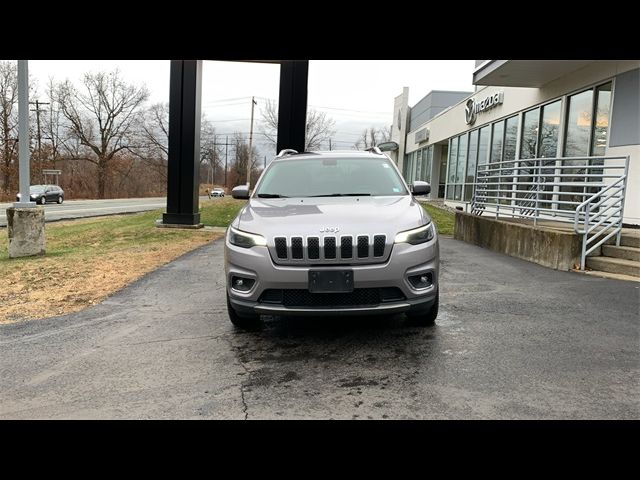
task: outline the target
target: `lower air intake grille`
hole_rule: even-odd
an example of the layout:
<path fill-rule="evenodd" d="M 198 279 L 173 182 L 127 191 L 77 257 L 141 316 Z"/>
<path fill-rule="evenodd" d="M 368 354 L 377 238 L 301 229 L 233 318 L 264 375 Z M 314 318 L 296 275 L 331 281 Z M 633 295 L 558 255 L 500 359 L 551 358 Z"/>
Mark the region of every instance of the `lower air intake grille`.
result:
<path fill-rule="evenodd" d="M 344 306 L 367 306 L 378 305 L 380 302 L 380 296 L 379 289 L 355 289 L 350 293 L 311 293 L 307 290 L 299 289 L 291 289 L 283 290 L 283 305 L 290 307 L 321 307 Z"/>
<path fill-rule="evenodd" d="M 260 298 L 260 303 L 285 305 L 287 307 L 361 307 L 376 306 L 382 303 L 398 301 L 404 300 L 405 298 L 401 291 L 395 287 L 387 287 L 385 288 L 365 288 L 355 289 L 350 293 L 311 293 L 307 290 L 303 289 L 270 289 L 265 291 Z"/>

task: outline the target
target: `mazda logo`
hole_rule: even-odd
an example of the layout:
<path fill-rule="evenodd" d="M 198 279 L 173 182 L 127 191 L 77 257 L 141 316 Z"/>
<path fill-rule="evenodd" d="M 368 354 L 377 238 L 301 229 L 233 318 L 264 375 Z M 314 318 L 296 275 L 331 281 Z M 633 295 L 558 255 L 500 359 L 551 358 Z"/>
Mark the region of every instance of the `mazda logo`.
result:
<path fill-rule="evenodd" d="M 475 122 L 476 118 L 475 99 L 471 98 L 467 100 L 465 107 L 465 118 L 466 124 L 471 125 Z"/>

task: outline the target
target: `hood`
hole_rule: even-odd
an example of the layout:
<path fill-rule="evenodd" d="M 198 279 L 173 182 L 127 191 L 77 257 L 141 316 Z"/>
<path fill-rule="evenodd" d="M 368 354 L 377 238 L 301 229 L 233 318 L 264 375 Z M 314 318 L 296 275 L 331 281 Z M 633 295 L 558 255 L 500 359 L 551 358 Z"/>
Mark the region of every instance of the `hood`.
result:
<path fill-rule="evenodd" d="M 231 225 L 241 230 L 266 236 L 268 244 L 273 244 L 273 237 L 294 235 L 309 236 L 332 235 L 384 234 L 393 239 L 398 232 L 418 227 L 429 222 L 430 218 L 417 201 L 410 194 L 401 196 L 294 198 L 270 199 L 251 198 Z"/>

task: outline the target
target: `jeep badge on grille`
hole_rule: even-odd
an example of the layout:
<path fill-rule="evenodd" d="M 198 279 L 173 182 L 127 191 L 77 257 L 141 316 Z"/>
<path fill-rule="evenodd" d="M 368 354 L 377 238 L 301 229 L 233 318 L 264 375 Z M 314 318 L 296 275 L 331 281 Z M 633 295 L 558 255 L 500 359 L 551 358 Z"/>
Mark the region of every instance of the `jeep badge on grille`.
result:
<path fill-rule="evenodd" d="M 323 227 L 320 229 L 320 233 L 337 233 L 339 232 L 339 228 L 337 227 Z"/>

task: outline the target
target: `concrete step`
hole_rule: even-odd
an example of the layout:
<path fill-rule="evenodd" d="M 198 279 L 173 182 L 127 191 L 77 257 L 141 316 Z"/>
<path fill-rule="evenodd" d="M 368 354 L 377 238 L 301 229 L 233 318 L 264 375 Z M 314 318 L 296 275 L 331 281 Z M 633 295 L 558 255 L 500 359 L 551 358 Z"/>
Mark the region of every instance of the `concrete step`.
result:
<path fill-rule="evenodd" d="M 578 270 L 571 270 L 574 272 L 587 275 L 589 276 L 596 277 L 612 279 L 630 281 L 640 283 L 640 277 L 605 272 L 601 271 L 593 270 L 588 270 L 584 271 Z"/>
<path fill-rule="evenodd" d="M 621 246 L 625 246 L 629 247 L 640 248 L 640 231 L 639 234 L 627 234 L 623 233 L 621 237 Z"/>
<path fill-rule="evenodd" d="M 621 246 L 625 246 L 637 248 L 640 248 L 640 231 L 638 231 L 638 234 L 633 233 L 629 233 L 623 232 L 621 236 Z M 611 237 L 605 244 L 608 245 L 615 245 L 616 241 L 616 236 Z"/>
<path fill-rule="evenodd" d="M 635 261 L 640 263 L 640 248 L 631 247 L 627 246 L 622 246 L 602 245 L 602 255 L 608 257 L 620 258 Z"/>
<path fill-rule="evenodd" d="M 587 257 L 586 262 L 586 267 L 595 270 L 625 275 L 640 277 L 640 262 L 626 259 L 606 257 Z"/>

